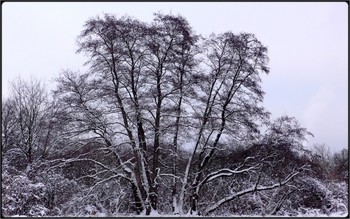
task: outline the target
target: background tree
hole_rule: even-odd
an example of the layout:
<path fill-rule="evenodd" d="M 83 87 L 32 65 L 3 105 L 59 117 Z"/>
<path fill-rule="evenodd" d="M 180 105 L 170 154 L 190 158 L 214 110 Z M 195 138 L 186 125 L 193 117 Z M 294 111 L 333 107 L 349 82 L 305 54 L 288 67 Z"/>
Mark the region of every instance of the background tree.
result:
<path fill-rule="evenodd" d="M 50 112 L 50 101 L 43 85 L 37 80 L 33 79 L 29 82 L 25 82 L 21 78 L 12 83 L 11 88 L 12 94 L 10 98 L 6 100 L 3 106 L 3 115 L 2 119 L 3 135 L 3 150 L 7 152 L 16 154 L 25 159 L 26 160 L 12 160 L 24 168 L 33 163 L 34 160 L 46 155 L 48 152 L 50 133 L 52 126 L 49 121 L 53 116 Z"/>
<path fill-rule="evenodd" d="M 11 96 L 3 102 L 2 109 L 2 164 L 3 170 L 2 175 L 3 181 L 2 185 L 4 189 L 2 193 L 3 201 L 2 209 L 6 209 L 5 214 L 8 215 L 15 214 L 36 216 L 48 214 L 55 207 L 50 204 L 52 198 L 58 198 L 58 196 L 51 198 L 47 185 L 42 178 L 44 174 L 47 168 L 47 159 L 60 156 L 65 142 L 63 135 L 64 131 L 64 121 L 60 119 L 60 115 L 61 109 L 57 103 L 51 99 L 44 86 L 40 81 L 33 79 L 26 81 L 19 79 L 12 83 L 11 92 Z M 53 183 L 59 183 L 58 181 Z"/>
<path fill-rule="evenodd" d="M 338 180 L 347 182 L 349 179 L 349 165 L 348 150 L 346 149 L 344 149 L 339 152 L 334 153 L 333 160 L 333 169 L 336 179 Z"/>

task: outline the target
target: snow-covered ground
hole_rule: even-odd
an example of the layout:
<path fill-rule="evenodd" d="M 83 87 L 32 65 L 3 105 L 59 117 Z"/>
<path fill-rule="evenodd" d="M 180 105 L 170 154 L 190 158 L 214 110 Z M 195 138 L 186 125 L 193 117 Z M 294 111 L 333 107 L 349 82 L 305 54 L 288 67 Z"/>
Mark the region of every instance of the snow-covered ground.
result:
<path fill-rule="evenodd" d="M 203 216 L 195 215 L 190 215 L 188 214 L 180 215 L 164 214 L 152 213 L 148 216 L 144 215 L 109 215 L 101 213 L 97 213 L 99 214 L 89 215 L 81 215 L 78 217 L 119 217 L 117 216 L 124 217 L 201 217 Z M 312 212 L 304 214 L 300 214 L 292 217 L 348 217 L 348 214 L 338 213 L 332 213 L 328 215 L 326 214 L 313 213 Z M 261 217 L 258 215 L 238 215 L 222 216 L 218 215 L 218 217 L 229 217 L 227 218 L 234 217 Z M 269 216 L 260 216 L 263 217 L 291 217 L 287 215 L 284 216 L 278 215 L 275 215 L 277 216 L 272 215 L 267 215 Z M 14 215 L 10 217 L 27 217 L 29 216 L 23 215 Z M 71 215 L 65 215 L 68 217 L 72 217 Z M 74 217 L 77 217 L 76 214 Z M 54 217 L 56 216 L 51 216 Z"/>

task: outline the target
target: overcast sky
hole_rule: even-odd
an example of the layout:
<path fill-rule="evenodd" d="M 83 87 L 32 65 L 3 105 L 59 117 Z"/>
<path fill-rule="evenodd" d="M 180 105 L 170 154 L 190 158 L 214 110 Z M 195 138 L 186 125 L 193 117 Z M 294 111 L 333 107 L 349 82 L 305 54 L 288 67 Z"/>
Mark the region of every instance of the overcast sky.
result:
<path fill-rule="evenodd" d="M 118 16 L 127 14 L 143 21 L 150 22 L 153 18 L 153 13 L 159 11 L 165 13 L 180 14 L 186 17 L 198 35 L 208 36 L 211 32 L 220 33 L 227 31 L 254 33 L 261 42 L 268 47 L 271 71 L 269 75 L 263 77 L 263 88 L 266 93 L 264 105 L 272 114 L 273 119 L 283 115 L 295 116 L 303 127 L 314 133 L 315 137 L 309 139 L 309 146 L 318 143 L 323 143 L 329 146 L 334 152 L 348 147 L 348 6 L 345 2 L 287 3 L 274 3 L 270 2 L 260 3 L 209 2 L 203 3 L 157 3 L 153 2 L 113 3 L 41 3 L 7 2 L 2 4 L 2 97 L 8 97 L 8 83 L 20 77 L 27 80 L 32 76 L 43 81 L 49 86 L 53 78 L 57 76 L 63 69 L 67 69 L 84 71 L 83 63 L 88 59 L 82 55 L 74 53 L 77 49 L 76 38 L 82 29 L 84 23 L 88 18 L 105 13 L 112 13 Z"/>

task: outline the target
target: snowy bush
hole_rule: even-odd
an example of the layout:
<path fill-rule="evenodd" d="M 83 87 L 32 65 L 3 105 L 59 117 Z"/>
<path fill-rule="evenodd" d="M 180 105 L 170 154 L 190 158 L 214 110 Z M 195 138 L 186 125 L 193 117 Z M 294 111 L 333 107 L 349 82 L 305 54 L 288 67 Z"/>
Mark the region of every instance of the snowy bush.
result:
<path fill-rule="evenodd" d="M 16 215 L 39 216 L 44 216 L 50 211 L 45 205 L 47 187 L 43 183 L 39 182 L 34 182 L 28 179 L 27 175 L 10 175 L 5 171 L 2 175 L 2 189 L 2 208 L 5 215 Z"/>
<path fill-rule="evenodd" d="M 124 203 L 123 202 L 127 202 L 127 200 L 124 200 L 125 192 L 121 191 L 117 184 L 111 182 L 104 185 L 105 186 L 90 187 L 86 186 L 80 187 L 80 191 L 73 195 L 70 201 L 62 205 L 62 215 L 79 216 L 83 216 L 100 214 L 105 215 L 114 215 L 119 213 L 120 209 Z"/>
<path fill-rule="evenodd" d="M 347 186 L 346 183 L 324 182 L 317 179 L 309 177 L 301 178 L 296 185 L 296 190 L 291 195 L 289 199 L 285 201 L 277 215 L 285 215 L 296 216 L 301 214 L 306 216 L 309 215 L 319 215 L 317 214 L 330 215 L 335 213 L 342 214 L 347 214 L 348 210 Z"/>
<path fill-rule="evenodd" d="M 50 209 L 50 215 L 55 215 L 55 213 L 60 212 L 59 208 L 60 209 L 62 205 L 70 201 L 75 194 L 80 190 L 80 186 L 78 185 L 76 181 L 67 179 L 62 176 L 62 174 L 49 172 L 50 173 L 44 172 L 43 172 L 36 177 L 36 181 L 37 180 L 44 183 L 46 187 L 46 194 L 45 199 L 46 203 L 46 207 Z"/>

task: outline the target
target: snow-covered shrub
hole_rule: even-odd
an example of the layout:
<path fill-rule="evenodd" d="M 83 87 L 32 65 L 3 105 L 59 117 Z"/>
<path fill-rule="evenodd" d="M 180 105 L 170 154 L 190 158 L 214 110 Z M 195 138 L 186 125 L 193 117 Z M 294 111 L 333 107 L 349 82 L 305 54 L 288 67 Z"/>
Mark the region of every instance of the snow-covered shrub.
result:
<path fill-rule="evenodd" d="M 327 200 L 325 199 L 330 195 L 329 191 L 321 182 L 316 179 L 308 177 L 302 180 L 304 184 L 303 184 L 301 190 L 300 188 L 300 192 L 303 196 L 299 200 L 300 205 L 307 208 L 315 208 L 320 209 L 325 205 Z"/>
<path fill-rule="evenodd" d="M 69 216 L 84 216 L 100 214 L 101 215 L 115 215 L 120 212 L 120 209 L 123 204 L 124 198 L 126 194 L 124 191 L 122 191 L 117 183 L 111 181 L 99 186 L 81 186 L 80 191 L 75 194 L 70 201 L 62 205 L 62 214 Z"/>
<path fill-rule="evenodd" d="M 36 176 L 36 180 L 41 182 L 45 184 L 46 188 L 45 205 L 50 211 L 49 215 L 55 215 L 60 211 L 62 205 L 70 201 L 74 196 L 80 189 L 80 187 L 75 180 L 70 180 L 64 177 L 61 173 L 47 172 L 44 171 Z"/>
<path fill-rule="evenodd" d="M 79 189 L 78 185 L 75 181 L 64 178 L 62 174 L 51 172 L 43 171 L 36 167 L 40 164 L 28 166 L 25 171 L 18 171 L 16 168 L 5 163 L 2 175 L 2 209 L 5 215 L 14 216 L 12 215 L 42 216 L 55 215 L 59 216 L 61 212 L 61 205 L 69 201 Z"/>
<path fill-rule="evenodd" d="M 290 196 L 290 198 L 285 201 L 281 208 L 275 215 L 281 215 L 298 216 L 302 215 L 306 216 L 315 215 L 330 215 L 335 213 L 340 214 L 347 214 L 348 210 L 348 195 L 347 186 L 345 183 L 325 182 L 312 177 L 305 177 L 299 179 L 295 185 L 294 192 Z"/>
<path fill-rule="evenodd" d="M 43 183 L 39 182 L 34 182 L 28 178 L 25 174 L 17 175 L 11 175 L 5 170 L 2 174 L 2 208 L 4 215 L 10 215 L 8 216 L 16 215 L 39 216 L 45 216 L 49 210 L 45 205 L 45 200 L 47 188 Z"/>
<path fill-rule="evenodd" d="M 335 213 L 339 213 L 343 215 L 348 213 L 348 187 L 347 183 L 343 182 L 337 183 L 339 182 L 326 182 L 326 187 L 329 191 L 329 195 L 327 198 L 328 203 L 327 204 L 326 209 L 327 207 L 327 212 L 328 214 Z"/>

